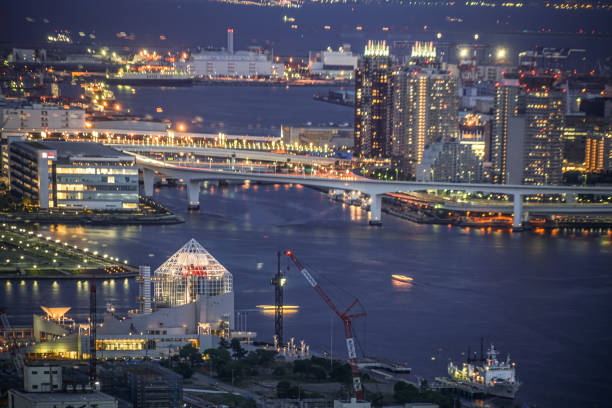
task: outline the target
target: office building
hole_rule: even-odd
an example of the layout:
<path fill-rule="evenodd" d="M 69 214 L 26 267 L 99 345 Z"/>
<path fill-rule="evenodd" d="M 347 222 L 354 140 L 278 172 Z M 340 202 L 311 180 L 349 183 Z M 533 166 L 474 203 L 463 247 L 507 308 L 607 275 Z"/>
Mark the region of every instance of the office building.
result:
<path fill-rule="evenodd" d="M 183 406 L 183 379 L 181 375 L 156 363 L 147 362 L 136 364 L 115 364 L 101 367 L 99 375 L 102 387 L 102 391 L 106 393 L 131 403 L 134 408 L 145 408 L 156 407 L 179 408 Z"/>
<path fill-rule="evenodd" d="M 424 150 L 427 145 L 442 141 L 448 141 L 459 137 L 457 79 L 452 73 L 434 68 L 413 67 L 408 66 L 394 72 L 393 79 L 393 134 L 394 148 L 393 155 L 399 157 L 405 171 L 413 173 L 417 164 L 421 163 Z"/>
<path fill-rule="evenodd" d="M 348 80 L 352 80 L 354 72 L 358 64 L 359 56 L 352 53 L 351 49 L 349 44 L 345 44 L 337 50 L 333 50 L 330 46 L 327 50 L 309 53 L 309 70 L 311 75 L 323 78 Z"/>
<path fill-rule="evenodd" d="M 391 157 L 392 149 L 392 91 L 391 87 L 392 65 L 392 60 L 389 54 L 389 48 L 385 42 L 374 42 L 370 41 L 365 48 L 364 56 L 360 60 L 355 75 L 355 115 L 354 150 L 356 158 L 379 159 Z"/>
<path fill-rule="evenodd" d="M 12 389 L 8 391 L 8 408 L 15 408 L 88 408 L 118 408 L 118 402 L 114 397 L 92 389 L 91 384 L 72 384 L 69 380 L 67 384 L 63 382 L 62 367 L 58 365 L 53 365 L 46 363 L 39 363 L 30 361 L 24 368 L 24 390 L 16 390 Z"/>
<path fill-rule="evenodd" d="M 20 131 L 29 132 L 75 130 L 85 131 L 85 110 L 64 106 L 17 103 L 0 106 L 0 128 L 4 131 Z"/>
<path fill-rule="evenodd" d="M 138 170 L 134 158 L 109 147 L 93 143 L 79 142 L 45 141 L 40 142 L 28 141 L 17 141 L 8 145 L 9 157 L 9 174 L 11 193 L 26 200 L 32 205 L 42 209 L 56 208 L 130 210 L 136 210 L 139 202 L 138 189 Z"/>

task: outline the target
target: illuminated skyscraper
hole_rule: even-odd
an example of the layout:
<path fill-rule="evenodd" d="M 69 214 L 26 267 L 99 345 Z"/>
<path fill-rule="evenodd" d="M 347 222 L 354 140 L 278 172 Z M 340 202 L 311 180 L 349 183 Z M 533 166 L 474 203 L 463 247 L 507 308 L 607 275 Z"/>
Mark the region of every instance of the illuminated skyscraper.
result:
<path fill-rule="evenodd" d="M 562 92 L 554 89 L 549 86 L 542 86 L 537 89 L 527 88 L 525 102 L 525 113 L 526 123 L 524 145 L 524 165 L 523 184 L 560 184 L 562 180 L 562 135 L 564 120 L 564 98 Z"/>
<path fill-rule="evenodd" d="M 507 81 L 497 86 L 491 155 L 493 181 L 502 184 L 560 184 L 562 175 L 562 134 L 564 121 L 563 94 L 552 86 L 552 78 L 525 78 L 521 84 L 516 80 Z"/>
<path fill-rule="evenodd" d="M 386 158 L 391 155 L 392 145 L 391 135 L 392 127 L 392 95 L 391 86 L 392 62 L 389 52 L 389 48 L 385 42 L 374 42 L 370 41 L 365 48 L 364 56 L 360 60 L 355 73 L 355 127 L 354 142 L 355 156 L 361 158 Z"/>
<path fill-rule="evenodd" d="M 433 68 L 414 67 L 408 66 L 394 72 L 393 81 L 394 98 L 393 103 L 393 155 L 400 157 L 405 171 L 414 173 L 416 164 L 421 163 L 424 149 L 429 144 L 458 138 L 458 102 L 457 83 L 456 79 L 451 73 Z"/>
<path fill-rule="evenodd" d="M 505 184 L 509 183 L 508 179 L 509 165 L 509 157 L 508 144 L 511 137 L 514 140 L 521 137 L 524 130 L 524 122 L 517 120 L 519 113 L 520 98 L 522 94 L 522 89 L 517 80 L 507 80 L 503 83 L 497 85 L 496 90 L 491 149 L 492 175 L 492 182 L 500 184 Z M 520 155 L 522 161 L 522 151 Z"/>

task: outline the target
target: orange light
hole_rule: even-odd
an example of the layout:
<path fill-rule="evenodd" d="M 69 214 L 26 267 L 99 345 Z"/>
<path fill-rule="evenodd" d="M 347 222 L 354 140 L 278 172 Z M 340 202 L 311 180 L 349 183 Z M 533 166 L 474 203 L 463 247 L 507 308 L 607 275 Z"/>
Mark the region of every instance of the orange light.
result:
<path fill-rule="evenodd" d="M 85 123 L 85 127 L 88 129 L 92 128 L 93 126 L 91 122 L 86 121 Z"/>
<path fill-rule="evenodd" d="M 120 111 L 121 110 L 121 106 L 120 104 L 116 104 L 115 103 L 114 108 L 116 111 Z"/>
<path fill-rule="evenodd" d="M 178 131 L 182 131 L 181 132 L 185 131 L 186 127 L 184 124 L 180 123 L 177 127 Z"/>

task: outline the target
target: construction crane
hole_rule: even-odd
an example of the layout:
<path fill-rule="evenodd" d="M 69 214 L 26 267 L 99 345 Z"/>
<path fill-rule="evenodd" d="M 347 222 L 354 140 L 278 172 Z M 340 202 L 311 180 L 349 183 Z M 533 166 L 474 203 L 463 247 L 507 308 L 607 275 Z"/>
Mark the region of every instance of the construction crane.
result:
<path fill-rule="evenodd" d="M 275 286 L 275 331 L 276 343 L 282 347 L 283 343 L 283 290 L 286 280 L 281 270 L 281 252 L 277 251 L 277 271 L 275 275 L 271 280 L 271 285 Z"/>
<path fill-rule="evenodd" d="M 94 274 L 91 279 L 90 290 L 90 314 L 89 341 L 90 350 L 89 373 L 89 381 L 92 389 L 96 389 L 97 373 L 96 364 L 97 366 L 96 343 L 96 333 L 97 323 L 96 321 L 97 307 L 96 278 Z"/>
<path fill-rule="evenodd" d="M 293 260 L 301 273 L 313 288 L 326 303 L 342 320 L 344 324 L 346 342 L 348 351 L 349 363 L 352 374 L 353 388 L 358 400 L 363 400 L 364 398 L 358 366 L 354 337 L 352 327 L 352 319 L 367 315 L 363 312 L 349 314 L 350 310 L 360 301 L 356 298 L 353 302 L 343 313 L 339 311 L 329 296 L 323 290 L 316 281 L 290 250 L 284 253 Z"/>

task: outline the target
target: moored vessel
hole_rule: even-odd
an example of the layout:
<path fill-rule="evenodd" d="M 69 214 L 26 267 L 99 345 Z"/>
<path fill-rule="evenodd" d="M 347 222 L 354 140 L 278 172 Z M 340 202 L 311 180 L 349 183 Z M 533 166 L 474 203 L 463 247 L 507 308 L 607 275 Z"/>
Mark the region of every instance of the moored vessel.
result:
<path fill-rule="evenodd" d="M 481 353 L 481 358 L 476 359 L 470 358 L 468 352 L 468 361 L 456 366 L 452 361 L 448 366 L 448 373 L 452 382 L 461 390 L 471 394 L 480 394 L 513 399 L 518 391 L 520 383 L 516 378 L 515 368 L 515 363 L 510 360 L 509 354 L 504 361 L 497 360 L 498 352 L 492 344 L 487 353 L 486 360 Z M 475 364 L 477 362 L 483 365 Z"/>

